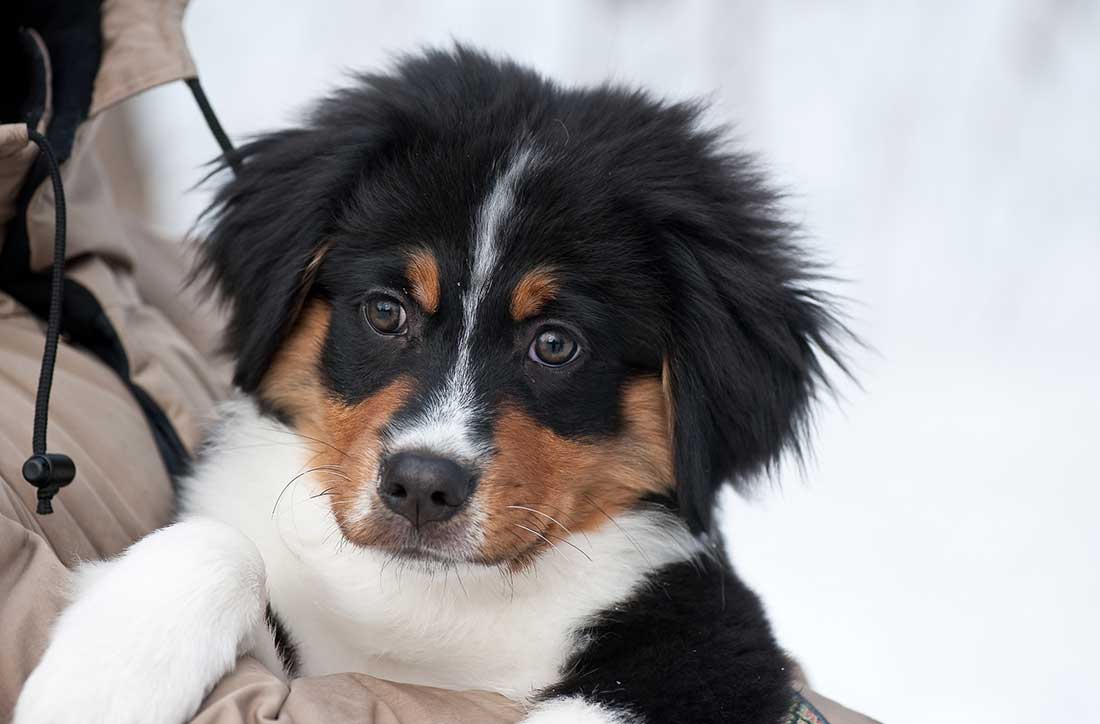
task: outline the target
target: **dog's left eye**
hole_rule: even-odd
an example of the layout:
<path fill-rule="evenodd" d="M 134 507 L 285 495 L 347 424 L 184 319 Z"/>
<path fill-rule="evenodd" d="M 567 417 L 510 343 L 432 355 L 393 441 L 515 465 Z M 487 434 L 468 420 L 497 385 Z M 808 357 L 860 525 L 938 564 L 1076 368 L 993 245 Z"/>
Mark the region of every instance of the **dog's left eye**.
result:
<path fill-rule="evenodd" d="M 403 334 L 407 328 L 407 316 L 404 306 L 398 301 L 389 296 L 377 295 L 366 300 L 363 305 L 363 313 L 371 327 L 380 334 L 387 335 L 396 335 Z"/>

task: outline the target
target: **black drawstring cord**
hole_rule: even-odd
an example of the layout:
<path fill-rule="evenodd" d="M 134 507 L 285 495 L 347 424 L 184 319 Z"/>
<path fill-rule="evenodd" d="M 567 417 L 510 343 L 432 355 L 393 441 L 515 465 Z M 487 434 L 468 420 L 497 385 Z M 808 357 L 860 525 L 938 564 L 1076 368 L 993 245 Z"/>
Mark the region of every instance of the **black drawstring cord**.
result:
<path fill-rule="evenodd" d="M 239 174 L 240 168 L 240 163 L 235 149 L 221 125 L 200 84 L 199 79 L 197 77 L 187 79 L 186 82 L 201 111 L 208 126 L 222 151 L 225 158 L 235 174 Z"/>
<path fill-rule="evenodd" d="M 49 401 L 57 352 L 62 317 L 64 274 L 66 246 L 66 208 L 60 168 L 48 140 L 32 127 L 28 126 L 28 136 L 39 148 L 47 163 L 55 198 L 55 227 L 54 250 L 51 272 L 50 297 L 45 344 L 36 396 L 32 446 L 33 454 L 23 465 L 22 472 L 25 479 L 38 488 L 37 513 L 43 515 L 53 513 L 52 498 L 76 476 L 75 464 L 67 455 L 46 452 Z"/>
<path fill-rule="evenodd" d="M 64 275 L 66 247 L 66 208 L 60 168 L 55 155 L 46 137 L 28 125 L 28 136 L 39 148 L 47 163 L 55 198 L 55 237 L 50 284 L 50 295 L 45 344 L 36 396 L 31 457 L 27 459 L 22 468 L 23 477 L 38 489 L 36 513 L 43 515 L 53 513 L 52 498 L 75 478 L 76 470 L 74 462 L 67 455 L 46 452 L 49 403 L 61 326 L 64 295 Z M 196 77 L 186 81 L 209 127 L 234 173 L 239 172 L 240 164 L 236 151 L 217 118 Z"/>

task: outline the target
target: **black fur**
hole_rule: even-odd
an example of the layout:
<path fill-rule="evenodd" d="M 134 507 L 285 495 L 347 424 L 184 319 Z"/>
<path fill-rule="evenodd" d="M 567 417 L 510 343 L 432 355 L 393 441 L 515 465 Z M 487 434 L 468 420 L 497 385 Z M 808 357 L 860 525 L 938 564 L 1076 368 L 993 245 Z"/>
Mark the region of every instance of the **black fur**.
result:
<path fill-rule="evenodd" d="M 565 281 L 544 315 L 567 326 L 580 339 L 584 357 L 564 370 L 547 370 L 527 361 L 524 354 L 535 328 L 512 323 L 504 297 L 491 299 L 489 317 L 471 344 L 478 360 L 478 389 L 490 411 L 500 399 L 519 400 L 535 419 L 563 436 L 590 439 L 614 435 L 621 429 L 620 394 L 628 380 L 669 373 L 674 403 L 676 509 L 695 532 L 709 532 L 716 493 L 726 480 L 742 487 L 786 450 L 798 451 L 815 393 L 824 383 L 822 356 L 838 360 L 832 340 L 840 329 L 823 295 L 813 290 L 815 268 L 793 242 L 794 231 L 777 210 L 776 197 L 749 157 L 724 150 L 720 133 L 699 128 L 699 105 L 656 101 L 643 92 L 610 86 L 586 90 L 564 89 L 519 66 L 461 48 L 407 58 L 390 75 L 368 75 L 321 103 L 302 128 L 264 136 L 238 149 L 243 168 L 218 192 L 203 265 L 231 302 L 228 345 L 237 358 L 236 383 L 253 394 L 307 295 L 327 299 L 333 311 L 323 357 L 324 377 L 333 393 L 349 401 L 362 400 L 402 373 L 425 385 L 398 417 L 416 414 L 444 377 L 459 337 L 461 289 L 452 280 L 465 278 L 475 213 L 516 148 L 535 149 L 533 165 L 516 186 L 515 212 L 500 230 L 499 296 L 535 265 L 551 265 Z M 718 557 L 663 570 L 635 600 L 592 625 L 592 641 L 554 692 L 580 694 L 650 715 L 645 721 L 777 721 L 788 699 L 785 666 L 757 600 Z M 410 306 L 410 333 L 398 342 L 364 332 L 361 304 L 373 292 L 403 296 L 403 250 L 425 246 L 439 259 L 444 283 L 439 315 L 420 315 Z M 315 280 L 305 280 L 305 270 L 321 250 L 327 250 Z"/>
<path fill-rule="evenodd" d="M 578 696 L 641 716 L 645 722 L 708 724 L 725 724 L 729 722 L 778 722 L 791 705 L 790 664 L 776 645 L 758 598 L 735 575 L 722 554 L 669 566 L 651 576 L 652 584 L 578 633 L 586 645 L 570 660 L 565 678 L 542 695 L 547 697 Z"/>
<path fill-rule="evenodd" d="M 287 676 L 291 678 L 297 676 L 300 666 L 297 646 L 282 620 L 276 613 L 269 602 L 265 610 L 265 622 L 269 631 L 277 655 Z"/>

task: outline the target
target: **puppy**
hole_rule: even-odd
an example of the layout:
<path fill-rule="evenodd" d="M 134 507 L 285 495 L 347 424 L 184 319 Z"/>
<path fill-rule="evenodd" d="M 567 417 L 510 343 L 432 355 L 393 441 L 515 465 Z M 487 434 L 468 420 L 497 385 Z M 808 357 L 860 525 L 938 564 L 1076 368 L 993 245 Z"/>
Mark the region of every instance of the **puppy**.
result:
<path fill-rule="evenodd" d="M 698 105 L 660 102 L 641 92 L 609 86 L 583 90 L 556 85 L 521 67 L 461 48 L 407 58 L 389 75 L 368 75 L 319 104 L 304 126 L 263 136 L 239 149 L 240 170 L 217 194 L 201 266 L 231 305 L 227 338 L 242 396 L 224 406 L 192 475 L 182 482 L 180 521 L 139 541 L 118 559 L 79 571 L 73 597 L 19 703 L 17 722 L 184 722 L 241 653 L 251 653 L 287 677 L 346 671 L 440 687 L 494 691 L 529 705 L 528 722 L 776 724 L 791 706 L 790 666 L 774 639 L 758 599 L 735 576 L 716 532 L 712 509 L 722 483 L 746 484 L 786 449 L 798 447 L 839 326 L 752 160 L 724 149 L 720 133 L 700 129 Z"/>

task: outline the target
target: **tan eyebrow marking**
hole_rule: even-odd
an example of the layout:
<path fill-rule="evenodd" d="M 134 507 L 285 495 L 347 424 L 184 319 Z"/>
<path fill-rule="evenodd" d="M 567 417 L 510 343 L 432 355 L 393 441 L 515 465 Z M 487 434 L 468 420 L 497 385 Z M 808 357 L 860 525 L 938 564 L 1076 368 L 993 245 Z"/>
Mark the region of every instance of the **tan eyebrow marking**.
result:
<path fill-rule="evenodd" d="M 440 297 L 440 273 L 434 256 L 427 250 L 421 249 L 411 252 L 408 256 L 406 275 L 410 285 L 412 295 L 423 310 L 430 314 L 434 314 L 438 309 Z"/>
<path fill-rule="evenodd" d="M 535 269 L 525 274 L 513 291 L 510 309 L 514 321 L 521 321 L 529 318 L 539 313 L 546 304 L 554 299 L 558 291 L 558 281 L 550 269 Z"/>

